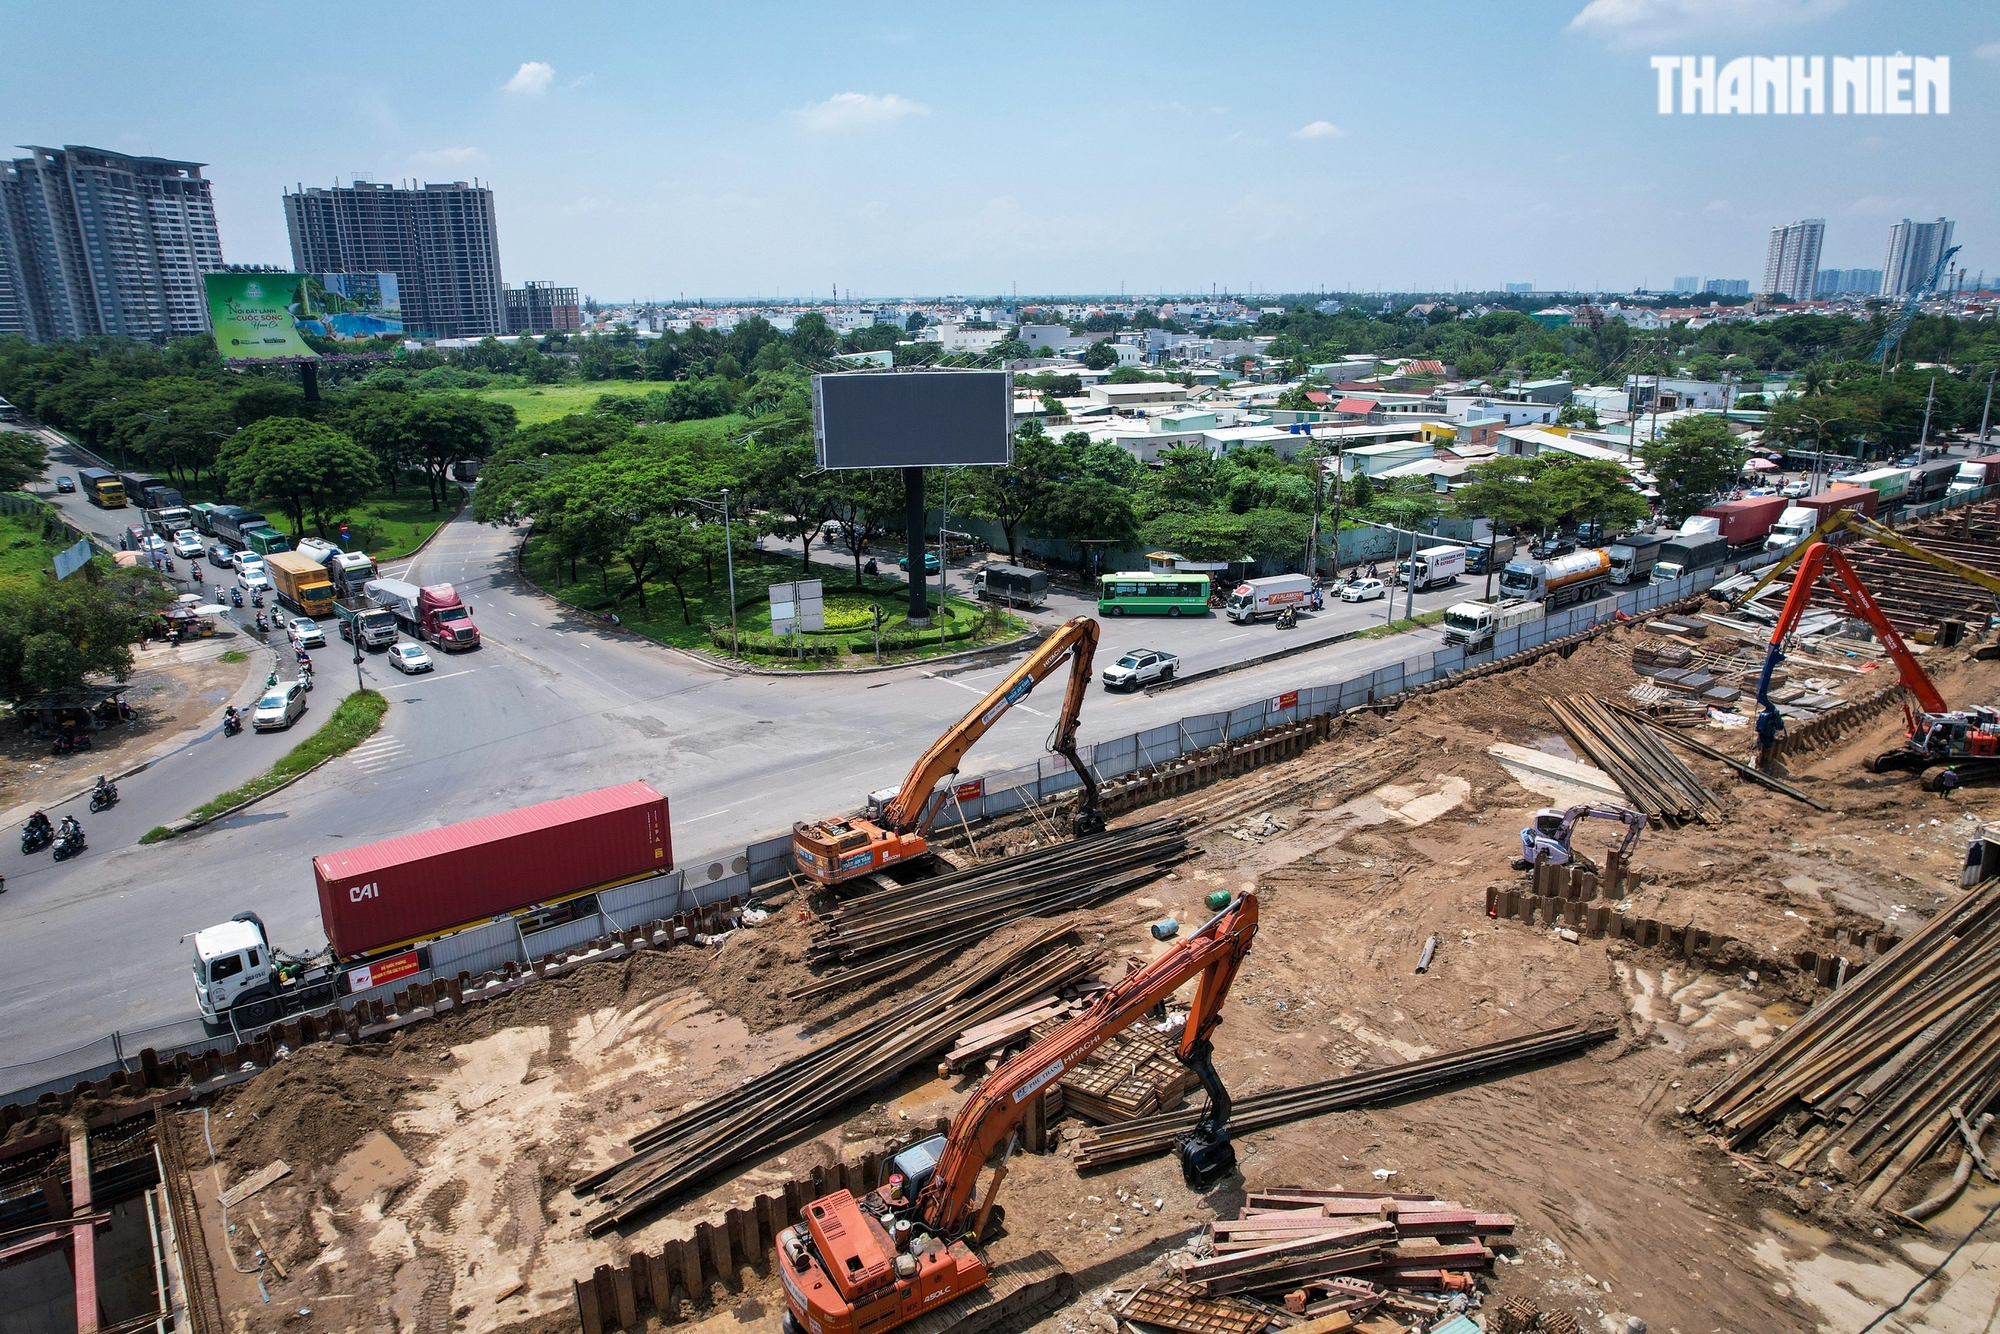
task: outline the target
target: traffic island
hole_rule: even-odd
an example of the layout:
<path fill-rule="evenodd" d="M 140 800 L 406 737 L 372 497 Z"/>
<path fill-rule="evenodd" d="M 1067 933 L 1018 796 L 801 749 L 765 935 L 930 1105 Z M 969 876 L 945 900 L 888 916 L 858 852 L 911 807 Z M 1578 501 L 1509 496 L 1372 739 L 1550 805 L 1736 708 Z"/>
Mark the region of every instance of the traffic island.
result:
<path fill-rule="evenodd" d="M 139 838 L 140 844 L 151 844 L 189 832 L 231 814 L 287 786 L 353 749 L 377 731 L 389 703 L 377 690 L 359 690 L 348 695 L 316 733 L 290 751 L 264 773 L 194 809 L 184 821 L 155 827 Z"/>

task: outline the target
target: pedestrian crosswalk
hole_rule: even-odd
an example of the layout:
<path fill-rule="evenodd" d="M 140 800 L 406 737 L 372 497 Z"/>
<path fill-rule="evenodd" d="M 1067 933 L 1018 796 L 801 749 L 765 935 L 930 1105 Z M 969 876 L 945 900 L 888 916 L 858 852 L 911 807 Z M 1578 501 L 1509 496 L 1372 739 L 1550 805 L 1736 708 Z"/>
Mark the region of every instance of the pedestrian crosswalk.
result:
<path fill-rule="evenodd" d="M 405 746 L 399 738 L 389 735 L 380 735 L 356 747 L 350 754 L 350 759 L 364 775 L 372 775 L 392 766 L 401 758 Z"/>

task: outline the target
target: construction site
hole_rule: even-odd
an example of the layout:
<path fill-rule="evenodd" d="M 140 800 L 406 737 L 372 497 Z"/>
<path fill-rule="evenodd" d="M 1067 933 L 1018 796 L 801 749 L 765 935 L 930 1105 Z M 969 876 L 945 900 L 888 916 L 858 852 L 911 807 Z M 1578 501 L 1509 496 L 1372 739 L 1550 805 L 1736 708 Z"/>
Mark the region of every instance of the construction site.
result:
<path fill-rule="evenodd" d="M 315 1331 L 991 1330 L 1203 1333 L 1987 1330 L 2000 1306 L 2000 1269 L 1974 1233 L 2000 1205 L 1989 1110 L 2000 1096 L 2000 923 L 2000 788 L 1985 783 L 2000 688 L 1991 632 L 2000 577 L 2000 506 L 1983 504 L 1901 533 L 1947 566 L 1856 531 L 1798 562 L 1746 602 L 1751 579 L 1391 697 L 1282 724 L 1009 816 L 907 838 L 898 809 L 801 828 L 800 846 L 899 848 L 854 876 L 804 869 L 755 884 L 737 900 L 608 935 L 530 967 L 434 978 L 379 1001 L 285 1019 L 228 1055 L 184 1054 L 0 1113 L 0 1258 L 46 1287 L 48 1311 L 94 1266 L 98 1317 L 75 1328 L 242 1334 Z M 1907 663 L 1956 711 L 1937 722 Z"/>

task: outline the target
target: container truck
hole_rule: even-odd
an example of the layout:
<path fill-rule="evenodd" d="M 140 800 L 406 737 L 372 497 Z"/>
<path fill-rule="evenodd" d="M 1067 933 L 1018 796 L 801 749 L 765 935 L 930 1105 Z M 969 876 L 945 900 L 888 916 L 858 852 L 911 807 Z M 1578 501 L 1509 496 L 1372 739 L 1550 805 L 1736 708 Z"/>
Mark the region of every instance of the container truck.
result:
<path fill-rule="evenodd" d="M 440 649 L 454 651 L 478 648 L 482 637 L 469 609 L 465 607 L 450 583 L 421 587 L 417 601 L 419 634 Z"/>
<path fill-rule="evenodd" d="M 1782 496 L 1774 494 L 1718 503 L 1700 510 L 1700 516 L 1717 520 L 1717 531 L 1731 548 L 1760 547 L 1771 528 L 1790 503 Z"/>
<path fill-rule="evenodd" d="M 1878 497 L 1878 508 L 1887 508 L 1900 502 L 1907 492 L 1910 470 L 1905 468 L 1886 467 L 1849 475 L 1844 481 L 1847 486 L 1865 487 L 1875 491 Z"/>
<path fill-rule="evenodd" d="M 1275 616 L 1287 607 L 1298 608 L 1306 603 L 1316 585 L 1313 579 L 1305 574 L 1288 574 L 1250 580 L 1238 585 L 1231 593 L 1226 604 L 1226 613 L 1230 620 L 1242 624 L 1267 616 Z"/>
<path fill-rule="evenodd" d="M 635 782 L 315 857 L 313 864 L 327 948 L 303 957 L 274 948 L 256 912 L 246 912 L 195 934 L 193 966 L 197 1005 L 204 1019 L 245 1029 L 427 971 L 431 944 L 466 929 L 509 920 L 528 931 L 594 914 L 596 893 L 666 873 L 672 865 L 668 803 L 650 784 Z"/>
<path fill-rule="evenodd" d="M 284 534 L 267 524 L 245 528 L 242 534 L 244 547 L 266 557 L 291 550 L 291 540 Z"/>
<path fill-rule="evenodd" d="M 1782 551 L 1796 545 L 1814 530 L 1820 522 L 1820 515 L 1815 509 L 1797 504 L 1788 506 L 1767 536 L 1764 549 L 1768 551 Z"/>
<path fill-rule="evenodd" d="M 147 511 L 146 522 L 150 530 L 162 537 L 170 540 L 179 531 L 194 529 L 195 525 L 191 510 L 181 506 L 170 506 Z"/>
<path fill-rule="evenodd" d="M 265 557 L 266 572 L 280 603 L 314 619 L 331 613 L 334 595 L 331 581 L 323 568 L 297 552 L 276 551 Z"/>
<path fill-rule="evenodd" d="M 211 519 L 212 514 L 221 506 L 204 502 L 198 502 L 188 507 L 196 530 L 203 535 L 214 536 L 215 534 Z"/>
<path fill-rule="evenodd" d="M 397 620 L 393 613 L 364 595 L 336 597 L 333 606 L 334 615 L 338 618 L 341 637 L 371 649 L 393 645 L 398 639 Z"/>
<path fill-rule="evenodd" d="M 361 552 L 337 551 L 327 558 L 323 563 L 334 583 L 337 592 L 344 596 L 358 595 L 368 581 L 376 577 L 378 570 L 372 558 Z"/>
<path fill-rule="evenodd" d="M 979 600 L 1001 602 L 1010 606 L 1029 608 L 1038 607 L 1046 603 L 1048 580 L 1046 572 L 998 563 L 988 563 L 975 576 L 974 581 Z"/>
<path fill-rule="evenodd" d="M 1500 573 L 1502 595 L 1539 602 L 1548 610 L 1595 598 L 1603 592 L 1611 577 L 1611 558 L 1602 549 L 1586 548 L 1544 561 L 1531 558 L 1517 559 L 1508 563 Z"/>
<path fill-rule="evenodd" d="M 2000 483 L 2000 454 L 1985 454 L 1959 463 L 1955 476 L 1949 487 L 1951 493 L 1979 490 Z"/>
<path fill-rule="evenodd" d="M 1653 577 L 1655 582 L 1670 581 L 1699 570 L 1723 565 L 1730 553 L 1729 543 L 1718 533 L 1679 536 L 1663 544 L 1655 563 Z"/>
<path fill-rule="evenodd" d="M 1963 465 L 1959 460 L 1938 459 L 1911 467 L 1905 494 L 1905 504 L 1926 504 L 1945 498 Z"/>
<path fill-rule="evenodd" d="M 1613 543 L 1608 550 L 1611 566 L 1611 583 L 1619 585 L 1648 583 L 1657 556 L 1666 539 L 1663 535 L 1656 534 L 1629 534 Z"/>
<path fill-rule="evenodd" d="M 212 507 L 209 513 L 210 533 L 234 548 L 242 549 L 247 546 L 243 534 L 249 529 L 268 526 L 265 516 L 258 512 L 240 506 L 225 505 Z"/>
<path fill-rule="evenodd" d="M 1419 592 L 1456 583 L 1466 571 L 1466 548 L 1452 546 L 1428 549 L 1415 553 L 1414 557 L 1399 562 L 1398 571 L 1401 578 L 1414 578 L 1414 590 Z"/>
<path fill-rule="evenodd" d="M 1840 509 L 1854 509 L 1865 517 L 1874 517 L 1880 497 L 1872 488 L 1841 485 L 1817 494 L 1796 499 L 1793 504 L 1814 510 L 1822 524 L 1831 514 Z"/>
<path fill-rule="evenodd" d="M 1446 644 L 1463 646 L 1468 652 L 1479 652 L 1491 648 L 1498 632 L 1543 618 L 1546 612 L 1543 602 L 1508 597 L 1496 603 L 1468 602 L 1454 604 L 1445 610 L 1443 639 Z"/>
<path fill-rule="evenodd" d="M 363 592 L 379 606 L 389 610 L 404 631 L 413 635 L 419 634 L 419 617 L 418 602 L 420 591 L 415 585 L 399 580 L 380 578 L 366 582 Z"/>
<path fill-rule="evenodd" d="M 168 482 L 154 475 L 135 473 L 123 473 L 118 476 L 124 487 L 128 502 L 149 509 L 185 506 L 186 502 L 181 493 Z"/>

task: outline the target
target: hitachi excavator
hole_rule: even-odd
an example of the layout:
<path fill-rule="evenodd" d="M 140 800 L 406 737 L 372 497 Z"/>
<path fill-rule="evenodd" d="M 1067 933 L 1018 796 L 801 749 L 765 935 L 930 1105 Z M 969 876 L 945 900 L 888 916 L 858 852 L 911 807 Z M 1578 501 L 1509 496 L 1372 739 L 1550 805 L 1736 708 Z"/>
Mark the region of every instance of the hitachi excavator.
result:
<path fill-rule="evenodd" d="M 1042 1251 L 990 1270 L 980 1248 L 1000 1220 L 994 1200 L 1031 1099 L 1107 1040 L 1141 1019 L 1191 979 L 1199 979 L 1176 1054 L 1199 1076 L 1209 1099 L 1204 1116 L 1176 1148 L 1190 1189 L 1206 1191 L 1236 1167 L 1227 1127 L 1231 1102 L 1213 1067 L 1211 1036 L 1222 1018 L 1222 1005 L 1258 928 L 1258 899 L 1246 893 L 1176 945 L 1099 994 L 1083 1013 L 996 1070 L 962 1107 L 946 1135 L 920 1142 L 890 1159 L 880 1186 L 859 1199 L 844 1189 L 807 1204 L 802 1221 L 779 1235 L 779 1265 L 787 1294 L 786 1334 L 882 1334 L 897 1328 L 912 1334 L 972 1334 L 1067 1296 L 1068 1278 L 1056 1258 Z M 978 1175 L 993 1155 L 1001 1154 L 983 1200 L 975 1199 Z"/>
<path fill-rule="evenodd" d="M 1823 575 L 1851 614 L 1867 622 L 1898 671 L 1900 683 L 1916 701 L 1916 708 L 1904 702 L 1908 740 L 1905 746 L 1873 757 L 1866 765 L 1872 772 L 1922 771 L 1936 765 L 1977 766 L 1983 770 L 2000 769 L 2000 710 L 1982 706 L 1953 712 L 1843 554 L 1823 541 L 1814 541 L 1798 563 L 1792 586 L 1771 637 L 1755 697 L 1760 707 L 1757 729 L 1760 768 L 1783 730 L 1783 718 L 1768 694 L 1773 673 L 1785 656 L 1785 646 L 1806 611 L 1815 585 Z M 1955 566 L 1898 536 L 1898 546 L 1947 569 Z M 1985 586 L 1992 577 L 1982 574 L 1976 581 Z"/>
<path fill-rule="evenodd" d="M 1096 620 L 1079 616 L 1066 622 L 924 753 L 897 789 L 870 796 L 866 816 L 797 823 L 794 828 L 794 853 L 799 872 L 827 886 L 858 878 L 927 853 L 929 832 L 951 791 L 942 785 L 957 773 L 964 754 L 1012 707 L 1028 696 L 1036 684 L 1068 660 L 1071 669 L 1062 709 L 1049 741 L 1049 751 L 1063 756 L 1082 780 L 1085 795 L 1072 826 L 1080 838 L 1104 829 L 1096 781 L 1076 752 L 1077 726 L 1100 630 Z"/>

